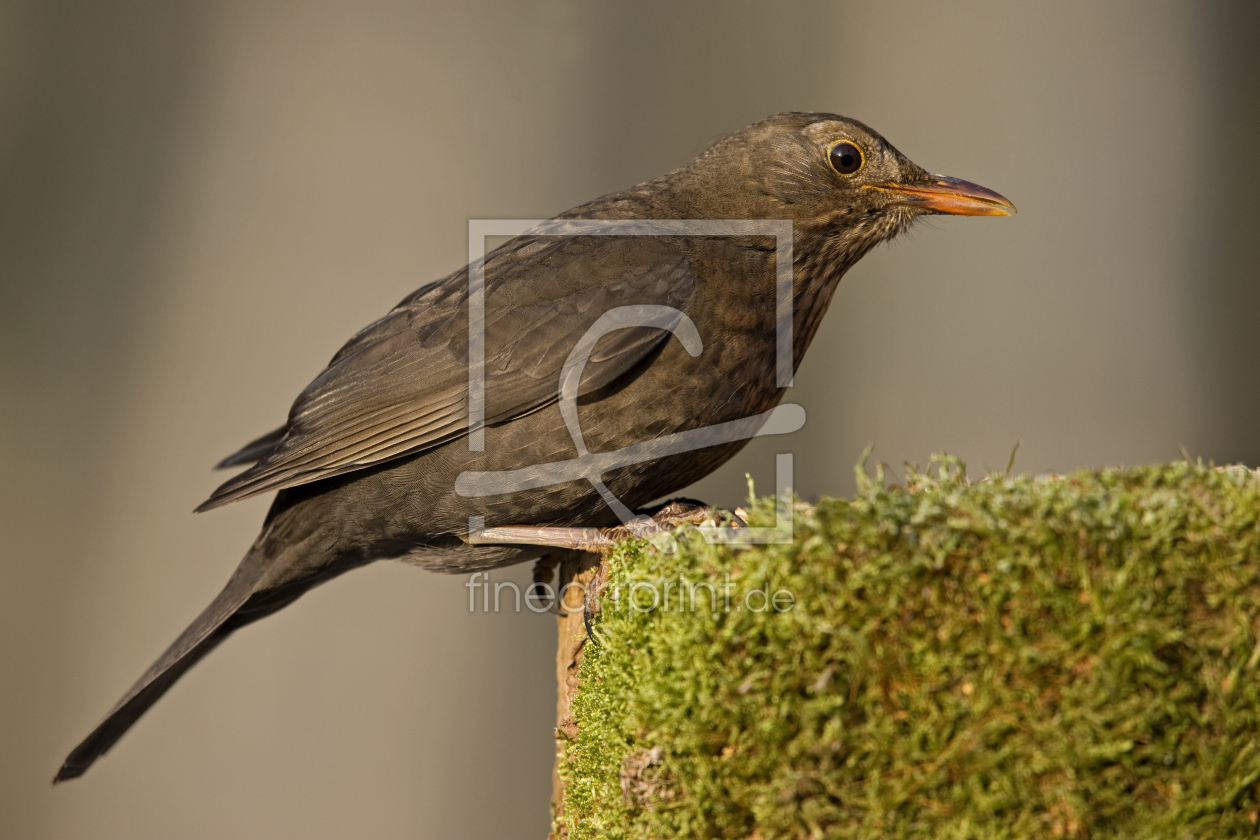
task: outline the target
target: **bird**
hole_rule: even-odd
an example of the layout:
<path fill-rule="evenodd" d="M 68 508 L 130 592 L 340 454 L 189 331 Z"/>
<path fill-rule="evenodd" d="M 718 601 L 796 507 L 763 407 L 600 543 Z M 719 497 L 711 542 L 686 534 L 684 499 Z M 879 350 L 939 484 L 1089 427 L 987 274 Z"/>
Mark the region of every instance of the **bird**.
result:
<path fill-rule="evenodd" d="M 53 783 L 79 777 L 125 733 L 181 676 L 234 632 L 287 606 L 313 587 L 372 561 L 395 560 L 443 573 L 468 573 L 539 559 L 551 534 L 570 528 L 615 529 L 628 511 L 676 493 L 732 458 L 750 436 L 699 439 L 700 446 L 653 453 L 650 443 L 729 424 L 758 423 L 781 401 L 787 384 L 776 359 L 778 329 L 790 330 L 790 372 L 797 370 L 843 275 L 870 250 L 928 215 L 1010 216 L 1016 207 L 1000 194 L 961 179 L 930 174 L 858 120 L 827 113 L 789 112 L 768 117 L 715 142 L 694 160 L 663 176 L 590 201 L 553 218 L 551 228 L 521 234 L 451 275 L 424 286 L 350 339 L 297 398 L 284 425 L 225 458 L 217 467 L 248 467 L 213 491 L 198 512 L 264 493 L 276 493 L 257 538 L 222 590 L 66 758 Z M 553 481 L 521 482 L 496 494 L 459 492 L 460 476 L 510 476 L 530 466 L 562 463 L 640 445 L 640 458 L 617 462 L 599 476 L 558 474 Z M 783 243 L 756 226 L 718 235 L 697 224 L 666 234 L 651 222 L 761 220 L 789 226 L 791 323 L 781 323 L 776 270 Z M 478 533 L 512 534 L 513 527 L 534 536 L 516 543 L 478 541 Z M 623 224 L 591 236 L 589 222 Z"/>

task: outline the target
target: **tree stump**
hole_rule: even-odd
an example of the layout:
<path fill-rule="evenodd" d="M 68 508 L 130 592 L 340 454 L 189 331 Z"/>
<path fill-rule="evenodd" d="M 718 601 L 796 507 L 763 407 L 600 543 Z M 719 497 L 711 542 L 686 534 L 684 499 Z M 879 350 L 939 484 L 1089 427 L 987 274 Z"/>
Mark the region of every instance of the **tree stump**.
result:
<path fill-rule="evenodd" d="M 992 475 L 972 484 L 956 459 L 940 457 L 938 476 L 910 471 L 901 487 L 862 475 L 856 498 L 794 506 L 792 543 L 740 547 L 707 543 L 698 534 L 679 532 L 676 552 L 660 552 L 643 542 L 622 544 L 599 566 L 590 558 L 557 559 L 562 581 L 585 583 L 597 641 L 587 646 L 582 593 L 570 586 L 559 638 L 556 813 L 552 836 L 569 840 L 630 840 L 676 836 L 890 838 L 935 836 L 1108 838 L 1256 836 L 1260 805 L 1260 472 L 1186 462 L 1043 477 Z M 772 499 L 755 505 L 748 525 L 762 528 L 777 519 Z"/>
<path fill-rule="evenodd" d="M 553 789 L 552 804 L 553 822 L 550 840 L 563 840 L 568 834 L 564 819 L 564 784 L 559 771 L 564 742 L 577 738 L 577 724 L 571 713 L 571 704 L 578 688 L 577 674 L 588 639 L 585 619 L 587 591 L 593 591 L 598 579 L 601 559 L 599 554 L 576 551 L 557 551 L 539 561 L 535 571 L 535 579 L 545 583 L 555 571 L 556 596 L 558 605 L 556 674 L 557 678 L 556 759 L 553 771 Z"/>

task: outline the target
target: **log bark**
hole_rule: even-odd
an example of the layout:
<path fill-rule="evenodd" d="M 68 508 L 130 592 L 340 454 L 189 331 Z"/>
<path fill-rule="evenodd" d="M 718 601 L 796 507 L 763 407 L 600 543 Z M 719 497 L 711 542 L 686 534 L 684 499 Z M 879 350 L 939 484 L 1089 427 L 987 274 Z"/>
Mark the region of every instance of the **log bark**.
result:
<path fill-rule="evenodd" d="M 1260 472 L 1185 462 L 1039 478 L 995 474 L 970 484 L 955 460 L 940 456 L 938 475 L 909 472 L 905 488 L 863 476 L 856 498 L 795 507 L 792 544 L 711 549 L 696 540 L 680 541 L 676 553 L 628 543 L 592 582 L 598 613 L 595 638 L 587 643 L 577 608 L 560 626 L 558 738 L 566 738 L 562 769 L 570 788 L 557 787 L 556 838 L 599 838 L 601 829 L 636 837 L 989 836 L 1105 838 L 1255 836 L 1260 817 L 1260 753 L 1255 736 L 1260 710 Z M 665 602 L 672 581 L 713 584 L 720 597 Z M 637 608 L 631 596 L 637 583 L 660 586 L 661 601 Z M 767 523 L 773 512 L 764 504 L 751 519 Z M 627 594 L 614 610 L 615 586 Z"/>
<path fill-rule="evenodd" d="M 552 827 L 548 840 L 563 840 L 568 834 L 564 816 L 564 784 L 559 772 L 565 743 L 576 738 L 577 724 L 571 713 L 572 701 L 578 690 L 577 674 L 588 639 L 586 625 L 587 593 L 595 590 L 599 577 L 601 558 L 598 554 L 575 551 L 558 551 L 540 561 L 535 571 L 535 580 L 549 580 L 553 572 L 558 601 L 556 674 L 557 682 L 556 753 L 555 763 L 553 768 Z"/>

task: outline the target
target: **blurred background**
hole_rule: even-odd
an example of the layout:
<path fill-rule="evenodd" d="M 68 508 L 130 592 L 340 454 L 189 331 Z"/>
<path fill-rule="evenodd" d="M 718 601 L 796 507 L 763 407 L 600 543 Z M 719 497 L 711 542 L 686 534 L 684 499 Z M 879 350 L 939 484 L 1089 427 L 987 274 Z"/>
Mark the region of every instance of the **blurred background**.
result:
<path fill-rule="evenodd" d="M 1260 285 L 1255 255 L 1260 18 L 1255 4 L 1122 2 L 636 3 L 539 2 L 0 0 L 0 799 L 0 836 L 19 838 L 540 838 L 547 829 L 554 714 L 554 619 L 530 614 L 469 614 L 464 581 L 385 563 L 345 576 L 234 638 L 192 671 L 86 777 L 52 789 L 49 782 L 64 756 L 221 587 L 257 531 L 269 499 L 254 499 L 199 517 L 189 513 L 221 480 L 208 466 L 284 419 L 291 401 L 349 336 L 414 289 L 462 264 L 469 218 L 543 217 L 682 165 L 717 138 L 776 111 L 824 109 L 867 121 L 923 167 L 994 187 L 1019 205 L 1015 219 L 938 219 L 868 257 L 846 277 L 789 396 L 809 413 L 801 433 L 758 442 L 691 493 L 728 506 L 740 501 L 747 471 L 769 492 L 775 452 L 794 451 L 797 488 L 807 498 L 853 492 L 852 467 L 866 444 L 893 466 L 948 450 L 982 470 L 1003 468 L 1017 440 L 1019 472 L 1174 460 L 1180 448 L 1218 462 L 1260 462 Z"/>

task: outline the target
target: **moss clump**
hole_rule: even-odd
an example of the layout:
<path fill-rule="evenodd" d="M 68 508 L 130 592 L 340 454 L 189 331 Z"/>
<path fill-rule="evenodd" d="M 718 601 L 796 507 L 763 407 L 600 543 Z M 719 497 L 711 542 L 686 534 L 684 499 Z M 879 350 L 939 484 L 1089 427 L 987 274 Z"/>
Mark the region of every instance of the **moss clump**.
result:
<path fill-rule="evenodd" d="M 1256 835 L 1260 794 L 1260 475 L 1187 463 L 1079 473 L 1055 479 L 995 476 L 972 485 L 954 460 L 940 457 L 937 477 L 913 474 L 904 488 L 866 479 L 853 501 L 827 500 L 797 512 L 793 544 L 737 549 L 707 545 L 694 534 L 680 533 L 681 551 L 671 555 L 629 543 L 613 554 L 595 632 L 602 644 L 586 648 L 574 708 L 579 735 L 565 747 L 560 770 L 567 783 L 565 820 L 570 838 L 674 837 L 837 838 L 1215 837 Z M 717 601 L 705 590 L 650 610 L 650 591 L 679 581 L 716 583 Z M 754 589 L 795 596 L 791 610 L 762 610 Z M 761 504 L 754 515 L 764 525 L 773 512 Z M 720 587 L 729 578 L 729 609 Z"/>

